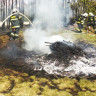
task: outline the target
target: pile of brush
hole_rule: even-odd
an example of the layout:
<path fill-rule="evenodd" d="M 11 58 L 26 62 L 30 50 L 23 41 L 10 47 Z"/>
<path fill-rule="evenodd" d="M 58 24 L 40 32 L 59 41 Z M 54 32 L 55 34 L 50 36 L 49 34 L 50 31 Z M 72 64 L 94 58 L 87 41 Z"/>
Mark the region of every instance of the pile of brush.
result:
<path fill-rule="evenodd" d="M 80 47 L 75 45 L 74 43 L 67 41 L 66 41 L 62 40 L 64 41 L 59 41 L 52 43 L 46 42 L 50 44 L 50 46 L 49 46 L 52 52 L 53 53 L 49 54 L 49 56 L 47 57 L 49 57 L 62 60 L 65 61 L 69 61 L 74 58 L 77 58 L 81 56 L 85 56 L 86 54 Z"/>

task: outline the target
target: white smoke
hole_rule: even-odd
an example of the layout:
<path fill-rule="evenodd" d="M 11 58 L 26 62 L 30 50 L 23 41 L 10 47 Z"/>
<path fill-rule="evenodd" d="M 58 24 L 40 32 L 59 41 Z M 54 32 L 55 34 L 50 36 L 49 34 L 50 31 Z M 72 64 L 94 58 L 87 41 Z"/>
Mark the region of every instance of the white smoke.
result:
<path fill-rule="evenodd" d="M 50 50 L 48 46 L 45 46 L 47 45 L 43 42 L 55 41 L 54 42 L 59 40 L 63 40 L 63 37 L 58 36 L 54 35 L 56 36 L 51 36 L 55 33 L 53 32 L 58 32 L 63 26 L 64 13 L 62 12 L 65 10 L 62 10 L 62 3 L 61 1 L 63 0 L 38 0 L 40 1 L 35 1 L 37 2 L 36 4 L 36 8 L 35 17 L 33 23 L 33 27 L 28 29 L 24 32 L 24 37 L 25 43 L 24 48 L 30 51 L 35 51 L 43 53 L 50 53 Z"/>

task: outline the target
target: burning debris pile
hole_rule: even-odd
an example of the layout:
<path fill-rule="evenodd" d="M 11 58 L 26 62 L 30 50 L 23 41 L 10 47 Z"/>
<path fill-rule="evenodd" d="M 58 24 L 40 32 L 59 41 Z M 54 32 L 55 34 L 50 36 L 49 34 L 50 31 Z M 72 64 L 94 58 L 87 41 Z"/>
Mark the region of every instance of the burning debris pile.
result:
<path fill-rule="evenodd" d="M 51 48 L 51 53 L 47 55 L 39 56 L 37 54 L 37 58 L 30 58 L 30 57 L 25 59 L 29 66 L 33 66 L 31 65 L 35 66 L 34 69 L 37 70 L 43 70 L 49 74 L 61 75 L 71 77 L 69 76 L 74 76 L 77 74 L 73 71 L 75 70 L 72 70 L 66 71 L 68 67 L 71 67 L 69 66 L 74 65 L 74 61 L 73 63 L 74 60 L 77 61 L 81 58 L 85 58 L 87 60 L 86 56 L 87 57 L 86 51 L 85 53 L 82 48 L 81 48 L 75 44 L 71 42 L 66 41 L 60 42 L 62 41 L 58 41 L 53 43 L 45 42 L 45 43 L 49 44 L 50 50 Z M 82 62 L 82 59 L 81 60 Z"/>
<path fill-rule="evenodd" d="M 85 56 L 86 54 L 80 47 L 75 45 L 74 43 L 68 41 L 64 41 L 63 39 L 63 42 L 59 41 L 52 43 L 50 43 L 50 48 L 52 52 L 49 56 L 50 58 L 50 55 L 52 59 L 52 57 L 56 59 L 60 59 L 60 61 L 67 61 L 67 64 L 71 59 L 76 58 L 78 58 L 80 56 Z M 48 43 L 47 41 L 46 43 Z"/>
<path fill-rule="evenodd" d="M 59 42 L 51 43 L 50 46 L 49 46 L 52 52 L 52 53 L 47 56 L 43 56 L 39 58 L 38 59 L 39 63 L 42 65 L 42 69 L 49 74 L 63 75 L 64 76 L 71 77 L 82 76 L 80 77 L 85 76 L 92 77 L 96 75 L 96 50 L 95 46 L 91 44 L 86 44 L 88 43 L 78 41 L 78 43 L 74 44 L 70 42 L 62 41 L 64 42 Z M 30 57 L 29 61 L 30 63 L 30 59 L 31 59 Z"/>

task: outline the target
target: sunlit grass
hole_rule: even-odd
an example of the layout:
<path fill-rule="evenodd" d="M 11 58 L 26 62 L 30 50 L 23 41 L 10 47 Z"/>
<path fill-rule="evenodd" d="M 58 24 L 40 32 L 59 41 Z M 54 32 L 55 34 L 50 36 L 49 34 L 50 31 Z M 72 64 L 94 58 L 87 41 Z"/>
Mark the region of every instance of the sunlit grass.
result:
<path fill-rule="evenodd" d="M 84 34 L 82 33 L 80 34 L 74 35 L 77 37 L 75 37 L 77 40 L 84 41 L 88 43 L 96 45 L 96 35 L 89 34 L 85 34 L 84 32 Z"/>

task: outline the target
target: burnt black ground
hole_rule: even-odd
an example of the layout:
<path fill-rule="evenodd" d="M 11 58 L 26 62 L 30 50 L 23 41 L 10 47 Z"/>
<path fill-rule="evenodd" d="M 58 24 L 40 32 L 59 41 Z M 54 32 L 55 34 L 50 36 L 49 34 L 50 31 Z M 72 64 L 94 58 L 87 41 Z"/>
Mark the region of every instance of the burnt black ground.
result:
<path fill-rule="evenodd" d="M 70 64 L 71 66 L 70 60 L 75 59 L 77 59 L 82 56 L 85 57 L 83 56 L 90 58 L 91 53 L 88 53 L 88 55 L 86 55 L 83 48 L 87 49 L 85 47 L 90 45 L 91 44 L 86 44 L 86 46 L 84 42 L 78 42 L 77 45 L 74 45 L 74 49 L 69 46 L 68 45 L 65 49 L 62 47 L 60 47 L 61 42 L 56 42 L 52 44 L 54 45 L 51 45 L 51 47 L 55 45 L 53 44 L 56 44 L 54 51 L 55 49 L 54 53 L 52 48 L 52 52 L 51 54 L 43 55 L 36 54 L 35 52 L 31 51 L 32 52 L 28 51 L 27 51 L 21 48 L 17 45 L 18 41 L 18 40 L 16 41 L 10 41 L 7 47 L 4 48 L 0 50 L 1 63 L 0 61 L 1 66 L 11 68 L 18 71 L 25 72 L 30 73 L 28 74 L 33 74 L 35 72 L 40 72 L 44 71 L 45 75 L 47 73 L 48 75 L 48 72 L 45 71 L 43 67 L 47 66 L 45 65 L 48 64 L 56 62 L 54 61 L 58 62 L 54 65 L 58 67 L 59 66 L 63 66 L 65 68 L 69 66 Z M 76 73 L 69 71 L 71 72 L 61 72 L 57 70 L 57 74 L 58 73 L 62 76 L 68 75 L 69 78 L 72 75 L 70 74 L 74 74 Z M 31 59 L 31 63 L 29 60 L 30 63 L 26 62 L 26 58 L 27 59 L 29 58 Z M 59 43 L 59 49 L 56 50 L 57 47 L 58 49 L 57 43 Z M 82 48 L 79 47 L 78 45 L 79 45 L 82 44 Z M 91 47 L 93 47 L 94 49 L 94 47 L 92 44 Z M 44 63 L 44 66 L 41 65 Z M 57 75 L 55 74 L 53 73 L 53 75 Z M 44 61 L 43 62 L 43 63 L 40 62 Z M 75 50 L 75 54 L 74 52 Z M 38 67 L 39 65 L 39 69 Z"/>
<path fill-rule="evenodd" d="M 62 42 L 57 42 L 53 43 L 50 47 L 52 51 L 52 53 L 51 54 L 47 54 L 43 55 L 36 54 L 36 52 L 31 51 L 27 51 L 21 48 L 23 47 L 19 46 L 20 45 L 19 40 L 14 41 L 13 39 L 13 41 L 9 41 L 9 42 L 6 47 L 5 47 L 1 49 L 0 50 L 0 58 L 1 60 L 0 65 L 4 67 L 13 68 L 11 69 L 17 70 L 23 72 L 23 71 L 28 73 L 31 74 L 32 74 L 37 71 L 37 72 L 41 72 L 41 74 L 43 70 L 45 74 L 47 74 L 52 75 L 48 73 L 48 69 L 47 72 L 44 68 L 49 65 L 50 67 L 52 62 L 54 64 L 56 65 L 53 65 L 57 67 L 60 66 L 64 67 L 64 69 L 69 66 L 74 64 L 73 63 L 69 61 L 74 60 L 75 60 L 75 61 L 79 59 L 79 57 L 90 58 L 95 58 L 96 56 L 96 50 L 95 46 L 91 44 L 87 44 L 86 42 L 82 41 L 78 41 L 74 44 L 70 42 L 65 41 L 65 42 L 66 43 L 62 44 Z M 65 72 L 63 69 L 63 71 L 57 70 L 58 75 L 53 72 L 52 76 L 53 75 L 68 76 L 68 77 L 73 76 L 72 73 L 73 75 L 74 73 L 74 76 L 77 76 L 74 72 L 73 70 L 69 72 Z M 78 75 L 82 77 L 82 75 L 80 74 Z M 72 45 L 71 47 L 68 45 Z M 63 44 L 65 46 L 62 46 Z M 94 52 L 91 51 L 94 50 Z M 84 73 L 83 76 L 85 75 Z M 27 59 L 27 63 L 26 61 Z M 29 63 L 28 61 L 29 59 Z M 38 67 L 39 65 L 39 69 Z M 69 44 L 66 44 L 67 43 Z M 90 49 L 92 50 L 89 50 Z"/>

